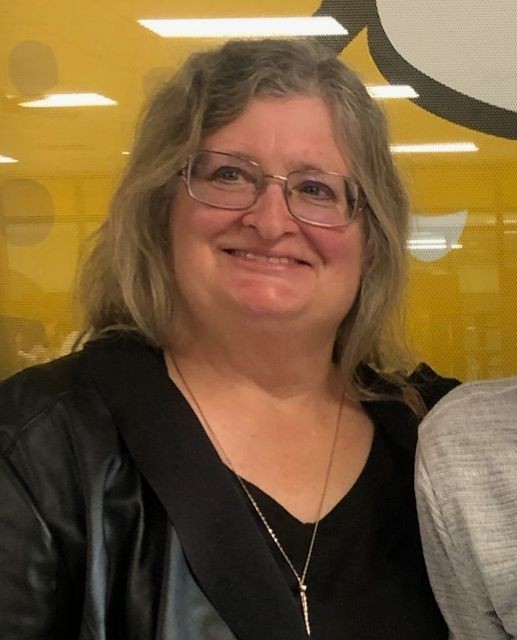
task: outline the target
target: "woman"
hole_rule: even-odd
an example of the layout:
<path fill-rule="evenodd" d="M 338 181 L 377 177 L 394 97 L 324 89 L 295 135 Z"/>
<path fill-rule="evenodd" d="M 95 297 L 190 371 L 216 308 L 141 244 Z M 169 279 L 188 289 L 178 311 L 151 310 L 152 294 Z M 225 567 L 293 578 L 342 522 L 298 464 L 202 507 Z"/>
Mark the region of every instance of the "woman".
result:
<path fill-rule="evenodd" d="M 445 639 L 446 631 L 427 582 L 418 535 L 412 484 L 414 448 L 421 396 L 431 405 L 453 384 L 424 371 L 409 377 L 402 373 L 403 360 L 390 323 L 400 307 L 407 223 L 407 202 L 391 160 L 382 115 L 354 74 L 331 55 L 301 41 L 232 42 L 216 50 L 194 55 L 154 99 L 142 121 L 130 163 L 84 272 L 82 288 L 89 342 L 81 353 L 24 373 L 5 383 L 2 394 L 4 456 L 3 583 L 10 585 L 0 604 L 8 637 L 274 640 L 356 638 Z"/>
<path fill-rule="evenodd" d="M 517 410 L 517 378 L 475 382 L 463 385 L 445 398 L 422 423 L 417 460 L 416 477 L 417 498 L 424 550 L 432 584 L 454 640 L 508 640 L 517 637 L 517 424 L 515 418 Z"/>

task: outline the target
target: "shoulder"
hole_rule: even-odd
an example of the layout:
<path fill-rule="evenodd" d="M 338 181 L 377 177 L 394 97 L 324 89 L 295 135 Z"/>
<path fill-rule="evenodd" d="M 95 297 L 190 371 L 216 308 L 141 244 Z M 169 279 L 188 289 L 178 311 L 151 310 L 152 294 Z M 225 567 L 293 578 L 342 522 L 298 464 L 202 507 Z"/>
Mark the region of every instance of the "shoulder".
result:
<path fill-rule="evenodd" d="M 456 379 L 442 376 L 425 363 L 420 363 L 407 380 L 409 385 L 419 393 L 427 411 L 429 411 L 446 395 L 460 385 L 460 381 Z"/>
<path fill-rule="evenodd" d="M 72 437 L 85 439 L 93 444 L 100 439 L 115 439 L 115 431 L 112 410 L 114 404 L 112 396 L 116 396 L 117 403 L 123 407 L 130 404 L 134 407 L 139 403 L 138 390 L 149 373 L 158 372 L 163 376 L 163 363 L 141 339 L 128 335 L 115 333 L 111 336 L 86 343 L 83 350 L 48 363 L 26 369 L 0 383 L 0 450 L 5 456 L 16 444 L 35 440 L 37 432 L 41 441 L 44 434 L 52 435 L 52 440 L 71 441 Z M 133 387 L 128 388 L 127 377 L 132 379 Z"/>
<path fill-rule="evenodd" d="M 465 499 L 471 495 L 485 495 L 507 491 L 513 494 L 517 476 L 517 422 L 515 418 L 517 411 L 517 377 L 507 379 L 466 383 L 455 389 L 441 400 L 422 422 L 419 434 L 417 462 L 417 482 L 423 482 L 422 478 L 427 478 L 426 482 L 432 482 L 435 491 L 446 501 L 453 495 L 461 492 Z"/>
<path fill-rule="evenodd" d="M 508 378 L 493 380 L 485 380 L 461 384 L 440 401 L 433 412 L 434 417 L 446 411 L 452 414 L 463 414 L 466 410 L 469 414 L 478 415 L 481 409 L 497 407 L 506 411 L 512 407 L 515 409 L 517 405 L 517 376 Z"/>
<path fill-rule="evenodd" d="M 99 386 L 99 371 L 112 378 L 121 387 L 120 394 L 122 401 L 127 401 L 129 393 L 120 380 L 121 370 L 128 365 L 124 359 L 116 359 L 116 351 L 127 351 L 131 345 L 127 340 L 115 337 L 87 343 L 82 350 L 42 365 L 27 368 L 0 383 L 0 453 L 8 457 L 16 447 L 27 446 L 48 441 L 49 446 L 63 447 L 75 440 L 95 446 L 99 439 L 114 441 L 116 437 L 113 418 L 105 398 Z M 145 349 L 134 340 L 137 356 Z M 129 365 L 141 371 L 140 361 L 137 357 L 137 362 Z"/>
<path fill-rule="evenodd" d="M 128 456 L 112 413 L 97 385 L 92 371 L 90 350 L 104 351 L 104 346 L 100 344 L 43 365 L 29 368 L 0 383 L 0 492 L 16 486 L 16 493 L 45 519 L 53 522 L 56 529 L 60 529 L 60 513 L 78 514 L 78 506 L 86 500 L 101 500 L 108 472 L 112 483 L 114 470 L 124 469 Z"/>
<path fill-rule="evenodd" d="M 418 426 L 422 415 L 430 409 L 446 394 L 456 386 L 460 384 L 458 380 L 441 376 L 425 363 L 421 363 L 409 376 L 399 377 L 394 380 L 389 376 L 383 375 L 368 367 L 364 367 L 361 371 L 361 380 L 369 390 L 377 395 L 377 399 L 366 403 L 369 414 L 373 417 L 375 422 L 392 441 L 399 445 L 413 456 L 417 442 Z"/>
<path fill-rule="evenodd" d="M 424 420 L 420 428 L 420 439 L 423 446 L 430 446 L 438 439 L 471 441 L 480 438 L 493 437 L 495 433 L 511 431 L 517 433 L 517 424 L 515 417 L 517 410 L 517 377 L 505 379 L 473 382 L 463 384 L 454 389 L 440 400 Z"/>
<path fill-rule="evenodd" d="M 366 364 L 360 366 L 356 374 L 362 387 L 366 389 L 367 393 L 379 399 L 384 399 L 390 402 L 407 404 L 408 408 L 412 405 L 407 402 L 406 391 L 411 390 L 420 396 L 420 403 L 424 404 L 427 412 L 445 395 L 461 383 L 458 379 L 441 376 L 426 363 L 422 362 L 411 372 L 381 372 Z"/>
<path fill-rule="evenodd" d="M 41 415 L 47 415 L 65 397 L 70 394 L 83 392 L 91 385 L 85 366 L 85 360 L 83 352 L 78 352 L 48 363 L 26 369 L 0 383 L 0 447 L 3 451 L 12 440 L 16 438 L 20 431 L 36 421 Z"/>
<path fill-rule="evenodd" d="M 96 483 L 102 487 L 102 465 L 117 456 L 118 448 L 115 431 L 110 417 L 89 378 L 86 371 L 84 354 L 80 352 L 52 362 L 27 369 L 0 383 L 0 492 L 8 499 L 7 512 L 3 508 L 2 517 L 8 517 L 14 528 L 24 522 L 34 524 L 35 519 L 54 534 L 68 528 L 68 533 L 72 528 L 80 535 L 80 508 Z"/>

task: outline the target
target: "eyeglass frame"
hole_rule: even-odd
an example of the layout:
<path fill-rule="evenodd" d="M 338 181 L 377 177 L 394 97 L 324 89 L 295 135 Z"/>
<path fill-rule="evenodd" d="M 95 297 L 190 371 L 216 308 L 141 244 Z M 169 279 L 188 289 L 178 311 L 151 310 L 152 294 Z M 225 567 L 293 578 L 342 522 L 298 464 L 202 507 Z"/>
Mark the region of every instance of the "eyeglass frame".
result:
<path fill-rule="evenodd" d="M 259 162 L 230 153 L 208 149 L 201 149 L 189 155 L 177 175 L 182 179 L 186 186 L 188 195 L 194 200 L 210 207 L 234 211 L 243 211 L 254 206 L 262 193 L 267 179 L 272 179 L 283 183 L 282 192 L 290 215 L 296 220 L 303 223 L 322 228 L 341 228 L 350 225 L 364 209 L 368 208 L 368 202 L 365 194 L 359 182 L 352 178 L 333 171 L 314 169 L 324 173 L 341 178 L 346 182 L 354 184 L 357 188 L 357 194 L 352 215 L 349 220 L 342 223 L 336 224 L 312 221 L 302 218 L 291 210 L 287 189 L 288 180 L 290 176 L 304 170 L 296 170 L 291 172 L 286 176 L 275 174 L 265 174 Z M 255 199 L 247 206 L 231 206 L 215 205 L 196 196 L 192 193 L 190 181 L 192 168 L 192 159 L 200 153 L 209 153 L 229 156 L 250 164 L 258 169 L 262 175 L 263 181 L 259 188 L 255 189 Z"/>

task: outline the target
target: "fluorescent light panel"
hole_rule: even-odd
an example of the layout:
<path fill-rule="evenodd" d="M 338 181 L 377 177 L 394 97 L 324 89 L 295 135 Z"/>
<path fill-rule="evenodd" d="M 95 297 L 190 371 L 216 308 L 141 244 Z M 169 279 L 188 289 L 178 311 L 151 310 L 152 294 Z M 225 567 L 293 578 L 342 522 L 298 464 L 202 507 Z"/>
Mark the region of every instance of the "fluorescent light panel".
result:
<path fill-rule="evenodd" d="M 137 21 L 144 27 L 163 37 L 196 38 L 256 37 L 287 36 L 326 36 L 347 35 L 348 31 L 332 17 L 318 16 L 314 17 L 281 17 L 210 19 L 142 19 Z"/>
<path fill-rule="evenodd" d="M 397 144 L 389 145 L 392 153 L 406 154 L 413 153 L 451 153 L 474 152 L 479 150 L 475 144 L 471 142 L 445 142 L 441 143 L 411 144 Z"/>
<path fill-rule="evenodd" d="M 413 251 L 419 251 L 442 250 L 450 249 L 453 250 L 458 250 L 463 248 L 463 245 L 459 243 L 454 243 L 449 245 L 445 242 L 440 243 L 432 241 L 428 243 L 419 243 L 415 244 L 408 240 L 407 247 Z"/>
<path fill-rule="evenodd" d="M 58 108 L 75 107 L 98 106 L 107 106 L 116 105 L 117 102 L 102 95 L 95 93 L 57 93 L 48 95 L 44 98 L 20 103 L 20 106 L 34 108 Z"/>
<path fill-rule="evenodd" d="M 445 237 L 427 237 L 423 238 L 410 238 L 407 243 L 412 246 L 416 246 L 431 245 L 436 246 L 436 245 L 440 246 L 442 245 L 447 246 L 447 241 Z"/>
<path fill-rule="evenodd" d="M 19 161 L 11 157 L 7 156 L 0 155 L 0 163 L 4 163 L 7 164 L 12 163 L 16 163 Z"/>
<path fill-rule="evenodd" d="M 379 100 L 390 99 L 418 98 L 419 94 L 409 85 L 365 85 L 371 97 Z"/>

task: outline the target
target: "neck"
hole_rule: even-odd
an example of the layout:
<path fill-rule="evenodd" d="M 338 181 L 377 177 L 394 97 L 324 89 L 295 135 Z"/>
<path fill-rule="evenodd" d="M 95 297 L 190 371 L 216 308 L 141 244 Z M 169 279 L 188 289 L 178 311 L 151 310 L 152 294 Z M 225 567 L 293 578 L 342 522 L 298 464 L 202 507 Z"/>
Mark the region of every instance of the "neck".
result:
<path fill-rule="evenodd" d="M 221 384 L 258 387 L 265 392 L 278 397 L 302 396 L 335 388 L 337 373 L 331 359 L 334 335 L 324 336 L 323 332 L 297 332 L 293 322 L 285 331 L 263 325 L 250 327 L 219 326 L 215 323 L 201 327 L 191 322 L 187 331 L 175 331 L 168 348 L 179 362 L 189 368 L 192 374 L 207 376 L 214 375 Z"/>

